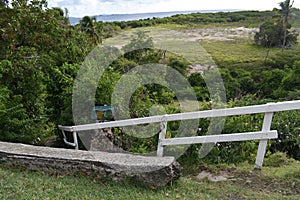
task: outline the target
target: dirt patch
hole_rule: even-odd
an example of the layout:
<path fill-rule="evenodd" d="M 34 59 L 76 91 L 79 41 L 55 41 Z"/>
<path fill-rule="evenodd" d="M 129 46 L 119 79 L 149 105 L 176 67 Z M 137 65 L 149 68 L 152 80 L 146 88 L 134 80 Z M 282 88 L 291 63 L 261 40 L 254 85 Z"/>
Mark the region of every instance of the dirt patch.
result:
<path fill-rule="evenodd" d="M 244 174 L 240 174 L 238 173 L 233 176 L 235 177 L 230 180 L 230 181 L 234 182 L 233 183 L 246 188 L 256 191 L 267 193 L 275 193 L 285 195 L 296 195 L 300 194 L 300 187 L 299 182 L 291 181 L 285 179 L 269 177 L 259 171 L 251 171 L 251 172 Z"/>
<path fill-rule="evenodd" d="M 251 171 L 247 172 L 241 172 L 237 170 L 227 169 L 225 170 L 221 170 L 217 172 L 212 173 L 212 172 L 203 171 L 195 177 L 201 180 L 202 179 L 214 182 L 224 181 L 229 182 L 240 187 L 246 188 L 256 192 L 260 192 L 270 194 L 293 195 L 300 195 L 300 181 L 291 180 L 283 178 L 278 178 L 270 177 L 258 170 Z M 235 198 L 233 193 L 232 199 L 238 199 L 240 198 Z"/>
<path fill-rule="evenodd" d="M 239 27 L 237 28 L 197 28 L 185 30 L 164 30 L 158 33 L 155 37 L 156 38 L 171 40 L 197 41 L 202 40 L 211 40 L 228 41 L 232 41 L 241 38 L 246 39 L 250 39 L 252 40 L 255 34 L 258 30 L 257 28 L 251 28 Z"/>

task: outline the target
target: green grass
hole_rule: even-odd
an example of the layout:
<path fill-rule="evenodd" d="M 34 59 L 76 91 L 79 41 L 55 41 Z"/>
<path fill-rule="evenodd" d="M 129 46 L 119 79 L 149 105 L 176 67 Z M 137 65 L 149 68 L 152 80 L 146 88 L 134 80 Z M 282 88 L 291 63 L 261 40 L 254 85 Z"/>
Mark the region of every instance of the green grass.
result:
<path fill-rule="evenodd" d="M 216 63 L 232 63 L 230 64 L 244 63 L 242 64 L 249 63 L 262 62 L 264 61 L 267 54 L 267 49 L 254 45 L 253 42 L 249 41 L 214 41 L 210 40 L 212 41 L 203 41 L 200 43 L 207 52 L 211 54 Z M 277 48 L 272 48 L 271 50 L 270 48 L 269 58 L 273 56 L 281 51 L 281 49 Z"/>
<path fill-rule="evenodd" d="M 105 181 L 82 175 L 51 176 L 40 172 L 30 172 L 24 169 L 10 168 L 1 163 L 0 168 L 0 199 L 98 199 L 188 199 L 300 199 L 300 162 L 293 161 L 287 165 L 276 168 L 274 167 L 264 167 L 262 171 L 252 171 L 253 165 L 243 164 L 238 167 L 226 167 L 210 166 L 207 170 L 218 174 L 226 172 L 230 174 L 231 179 L 221 182 L 211 182 L 205 179 L 201 181 L 194 176 L 190 175 L 182 177 L 171 185 L 166 187 L 156 189 L 143 187 L 128 182 L 124 183 L 118 183 L 109 181 Z"/>
<path fill-rule="evenodd" d="M 190 63 L 195 64 L 210 65 L 214 64 L 214 62 L 211 57 L 209 53 L 201 46 L 196 42 L 192 41 L 174 40 L 164 40 L 166 41 L 162 41 L 156 46 L 162 49 L 165 49 L 182 57 L 188 60 Z"/>

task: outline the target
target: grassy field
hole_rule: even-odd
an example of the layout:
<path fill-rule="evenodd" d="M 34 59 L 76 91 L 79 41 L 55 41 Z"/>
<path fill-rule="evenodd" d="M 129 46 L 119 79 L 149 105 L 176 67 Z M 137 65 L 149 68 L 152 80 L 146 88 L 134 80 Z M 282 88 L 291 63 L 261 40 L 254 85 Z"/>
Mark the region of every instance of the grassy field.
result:
<path fill-rule="evenodd" d="M 253 171 L 253 165 L 247 163 L 236 166 L 226 166 L 220 167 L 216 166 L 204 167 L 204 165 L 199 165 L 198 170 L 191 174 L 183 176 L 177 181 L 166 187 L 160 188 L 146 188 L 129 182 L 121 183 L 117 183 L 86 176 L 82 174 L 59 176 L 48 175 L 40 172 L 30 172 L 26 170 L 18 168 L 10 168 L 1 163 L 0 168 L 0 199 L 98 199 L 154 199 L 152 200 L 161 199 L 273 199 L 300 199 L 300 163 L 295 161 L 288 161 L 290 162 L 280 163 L 281 167 L 270 167 L 266 166 L 260 171 Z M 195 175 L 201 171 L 200 169 L 205 170 L 214 174 L 226 174 L 228 178 L 226 181 L 212 182 L 207 179 L 198 179 Z"/>
<path fill-rule="evenodd" d="M 256 66 L 260 63 L 264 63 L 268 53 L 268 58 L 272 58 L 281 53 L 281 48 L 273 48 L 269 49 L 254 45 L 254 36 L 257 29 L 253 28 L 235 27 L 192 27 L 169 24 L 159 26 L 134 29 L 132 29 L 123 32 L 119 35 L 108 39 L 103 43 L 106 45 L 112 45 L 119 48 L 130 42 L 132 34 L 138 30 L 144 31 L 153 39 L 155 48 L 160 49 L 164 49 L 182 56 L 194 64 L 207 65 L 217 65 L 220 67 L 228 67 L 237 65 L 247 67 Z M 295 52 L 295 50 L 300 53 L 300 45 L 298 44 L 291 50 L 285 50 L 286 54 L 290 51 Z"/>

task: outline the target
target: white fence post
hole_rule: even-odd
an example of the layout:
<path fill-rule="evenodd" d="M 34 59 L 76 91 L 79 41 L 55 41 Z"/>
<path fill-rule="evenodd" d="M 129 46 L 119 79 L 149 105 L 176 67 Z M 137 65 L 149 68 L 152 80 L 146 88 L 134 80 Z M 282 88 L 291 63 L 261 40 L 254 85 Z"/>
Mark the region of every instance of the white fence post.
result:
<path fill-rule="evenodd" d="M 257 154 L 256 159 L 255 165 L 255 169 L 261 169 L 263 164 L 264 157 L 266 152 L 266 150 L 268 139 L 262 139 L 264 140 L 260 140 Z M 269 132 L 271 127 L 273 115 L 273 112 L 269 112 L 271 113 L 265 113 L 262 129 L 262 132 Z"/>
<path fill-rule="evenodd" d="M 168 122 L 164 121 L 162 122 L 161 123 L 161 130 L 159 134 L 158 146 L 157 151 L 157 156 L 159 157 L 163 157 L 163 147 L 164 149 L 162 142 L 163 139 L 165 139 L 167 127 L 167 123 Z"/>

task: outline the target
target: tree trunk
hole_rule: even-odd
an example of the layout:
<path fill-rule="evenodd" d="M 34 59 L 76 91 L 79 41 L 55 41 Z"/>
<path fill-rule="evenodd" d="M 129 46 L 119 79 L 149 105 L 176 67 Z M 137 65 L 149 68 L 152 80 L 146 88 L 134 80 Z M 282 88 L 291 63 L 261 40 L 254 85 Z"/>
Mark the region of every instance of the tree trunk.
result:
<path fill-rule="evenodd" d="M 270 51 L 270 47 L 269 46 L 267 52 L 264 62 L 265 64 L 269 56 Z"/>
<path fill-rule="evenodd" d="M 286 1 L 280 4 L 282 8 L 282 10 L 284 14 L 284 19 L 283 23 L 284 35 L 282 47 L 282 52 L 283 52 L 286 46 L 287 38 L 288 19 L 291 11 L 291 9 L 294 3 L 294 0 L 291 3 L 290 0 L 286 0 Z"/>
<path fill-rule="evenodd" d="M 284 50 L 286 45 L 287 33 L 288 20 L 287 17 L 289 15 L 288 12 L 286 17 L 285 15 L 284 23 L 284 27 L 283 25 L 284 31 L 284 35 L 282 49 L 282 53 Z"/>

